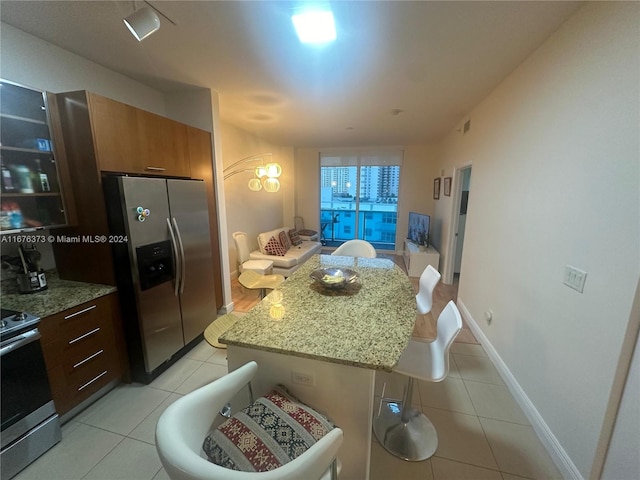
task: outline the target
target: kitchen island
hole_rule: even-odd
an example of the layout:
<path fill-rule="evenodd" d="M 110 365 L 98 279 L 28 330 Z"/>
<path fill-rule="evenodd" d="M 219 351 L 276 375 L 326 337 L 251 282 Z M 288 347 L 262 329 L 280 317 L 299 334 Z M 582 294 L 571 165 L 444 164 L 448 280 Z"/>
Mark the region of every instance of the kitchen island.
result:
<path fill-rule="evenodd" d="M 252 384 L 256 396 L 266 393 L 269 388 L 280 382 L 304 402 L 324 413 L 344 430 L 345 436 L 339 455 L 343 467 L 340 479 L 367 479 L 369 475 L 371 428 L 374 405 L 375 371 L 392 371 L 411 337 L 416 316 L 416 306 L 413 288 L 406 274 L 390 260 L 319 255 L 315 255 L 277 289 L 267 296 L 219 339 L 228 346 L 229 370 L 233 370 L 251 360 L 258 361 L 259 371 Z M 313 270 L 328 267 L 341 267 L 355 270 L 360 278 L 356 283 L 337 290 L 327 289 L 308 277 Z"/>

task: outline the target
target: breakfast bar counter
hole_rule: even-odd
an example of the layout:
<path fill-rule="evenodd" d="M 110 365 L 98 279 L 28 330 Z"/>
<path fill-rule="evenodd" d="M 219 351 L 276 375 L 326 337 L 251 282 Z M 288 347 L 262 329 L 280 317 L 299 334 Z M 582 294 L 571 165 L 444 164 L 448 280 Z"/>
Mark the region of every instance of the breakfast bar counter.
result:
<path fill-rule="evenodd" d="M 221 338 L 221 342 L 230 345 L 240 346 L 371 369 L 391 371 L 408 343 L 414 326 L 416 311 L 413 288 L 405 273 L 390 260 L 320 255 L 316 255 L 310 259 L 291 277 L 255 307 Z M 360 278 L 356 283 L 335 290 L 327 289 L 308 277 L 313 270 L 325 267 L 345 267 L 356 271 Z M 281 295 L 282 300 L 274 300 Z"/>
<path fill-rule="evenodd" d="M 251 384 L 256 395 L 264 395 L 275 384 L 282 384 L 304 402 L 324 413 L 344 430 L 344 442 L 339 453 L 342 466 L 341 480 L 365 480 L 369 478 L 369 468 L 375 380 L 375 371 L 392 371 L 411 338 L 417 311 L 413 288 L 406 274 L 390 260 L 319 255 L 315 255 L 219 338 L 220 342 L 227 344 L 229 371 L 233 370 L 253 359 L 258 363 L 258 374 Z M 315 269 L 331 267 L 350 269 L 358 273 L 358 280 L 339 289 L 329 289 L 309 277 Z"/>

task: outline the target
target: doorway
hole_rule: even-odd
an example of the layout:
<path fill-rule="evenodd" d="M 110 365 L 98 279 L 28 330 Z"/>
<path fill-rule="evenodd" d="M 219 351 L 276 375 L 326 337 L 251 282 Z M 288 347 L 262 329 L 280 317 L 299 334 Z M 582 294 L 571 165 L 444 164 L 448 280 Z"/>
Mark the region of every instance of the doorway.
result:
<path fill-rule="evenodd" d="M 471 174 L 472 168 L 470 163 L 456 169 L 454 173 L 454 186 L 452 210 L 452 218 L 450 223 L 448 256 L 447 263 L 443 277 L 443 282 L 447 284 L 452 284 L 455 278 L 461 274 L 462 266 L 462 258 L 467 218 L 467 209 L 469 200 L 471 180 Z"/>

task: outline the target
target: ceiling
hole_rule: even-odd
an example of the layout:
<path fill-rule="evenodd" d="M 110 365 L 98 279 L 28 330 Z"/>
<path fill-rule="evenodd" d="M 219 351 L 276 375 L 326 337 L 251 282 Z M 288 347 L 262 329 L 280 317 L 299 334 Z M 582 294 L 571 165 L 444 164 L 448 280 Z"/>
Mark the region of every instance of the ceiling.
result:
<path fill-rule="evenodd" d="M 337 27 L 338 40 L 321 48 L 301 45 L 295 36 L 290 18 L 297 2 L 285 1 L 151 1 L 177 25 L 161 17 L 161 29 L 140 43 L 135 40 L 121 20 L 135 9 L 133 1 L 0 1 L 1 21 L 166 93 L 195 87 L 209 87 L 219 93 L 221 119 L 278 144 L 294 146 L 352 146 L 425 144 L 436 141 L 461 123 L 467 114 L 574 12 L 581 2 L 529 2 L 331 1 Z"/>

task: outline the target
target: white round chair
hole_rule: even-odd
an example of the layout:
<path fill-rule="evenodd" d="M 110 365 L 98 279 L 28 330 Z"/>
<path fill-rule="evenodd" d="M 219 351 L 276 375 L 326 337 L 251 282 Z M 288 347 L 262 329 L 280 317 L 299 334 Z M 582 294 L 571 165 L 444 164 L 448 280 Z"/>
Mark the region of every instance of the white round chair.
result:
<path fill-rule="evenodd" d="M 375 248 L 368 241 L 357 239 L 353 239 L 345 242 L 333 251 L 331 255 L 351 256 L 365 258 L 376 258 L 377 254 Z"/>
<path fill-rule="evenodd" d="M 256 362 L 250 362 L 236 370 L 178 399 L 163 412 L 158 421 L 155 432 L 156 446 L 163 467 L 171 480 L 282 480 L 319 479 L 324 480 L 337 479 L 338 468 L 337 453 L 343 441 L 343 431 L 339 428 L 333 428 L 308 449 L 280 467 L 264 472 L 247 472 L 235 470 L 218 465 L 208 460 L 203 450 L 203 443 L 217 418 L 218 412 L 224 409 L 240 390 L 246 387 L 258 369 Z"/>

